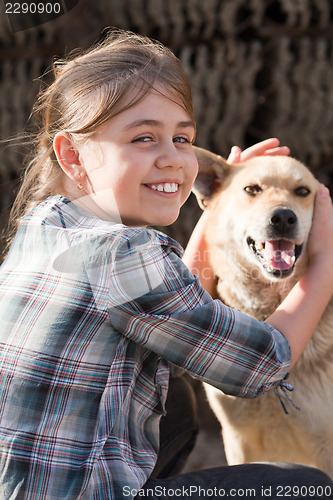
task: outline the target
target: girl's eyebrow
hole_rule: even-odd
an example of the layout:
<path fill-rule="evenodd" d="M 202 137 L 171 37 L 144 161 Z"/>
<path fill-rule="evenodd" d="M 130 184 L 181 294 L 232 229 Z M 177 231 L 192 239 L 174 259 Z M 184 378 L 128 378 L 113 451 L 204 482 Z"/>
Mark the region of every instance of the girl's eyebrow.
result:
<path fill-rule="evenodd" d="M 164 122 L 158 120 L 150 119 L 140 119 L 126 125 L 123 130 L 128 130 L 145 125 L 157 127 L 162 127 L 164 126 Z M 189 127 L 194 129 L 195 127 L 194 123 L 190 120 L 186 121 L 182 121 L 177 123 L 177 128 L 185 128 Z"/>

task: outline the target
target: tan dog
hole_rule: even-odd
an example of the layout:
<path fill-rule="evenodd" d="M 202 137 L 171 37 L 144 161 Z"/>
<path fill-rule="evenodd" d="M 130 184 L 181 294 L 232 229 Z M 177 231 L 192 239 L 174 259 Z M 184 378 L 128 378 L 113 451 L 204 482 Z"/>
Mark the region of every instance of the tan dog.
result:
<path fill-rule="evenodd" d="M 289 157 L 259 157 L 235 166 L 229 165 L 220 157 L 197 147 L 196 151 L 200 168 L 194 190 L 201 205 L 210 211 L 207 235 L 212 265 L 217 277 L 217 295 L 225 304 L 242 311 L 260 320 L 267 318 L 277 307 L 303 273 L 307 265 L 306 247 L 312 220 L 314 198 L 317 188 L 317 182 L 311 173 L 303 164 Z M 276 394 L 272 391 L 254 399 L 242 399 L 229 396 L 210 386 L 206 386 L 208 399 L 221 425 L 227 460 L 230 465 L 256 461 L 280 461 L 302 463 L 319 467 L 333 478 L 333 302 L 331 301 L 305 351 L 293 369 L 288 380 L 295 390 L 291 395 L 294 404 L 301 408 L 299 412 L 284 398 L 289 414 L 285 414 Z"/>

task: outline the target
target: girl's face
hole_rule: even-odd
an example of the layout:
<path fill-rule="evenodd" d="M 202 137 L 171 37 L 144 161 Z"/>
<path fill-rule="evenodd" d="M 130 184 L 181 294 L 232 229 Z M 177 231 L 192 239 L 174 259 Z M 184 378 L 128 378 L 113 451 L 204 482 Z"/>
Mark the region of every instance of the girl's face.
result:
<path fill-rule="evenodd" d="M 76 201 L 91 212 L 91 200 L 96 207 L 95 212 L 104 219 L 114 219 L 115 201 L 121 222 L 127 225 L 169 225 L 177 219 L 180 208 L 188 197 L 198 171 L 198 165 L 192 146 L 195 133 L 195 127 L 187 112 L 178 104 L 167 97 L 151 90 L 141 101 L 103 124 L 90 138 L 76 145 L 80 160 L 82 184 L 88 197 L 83 197 Z"/>

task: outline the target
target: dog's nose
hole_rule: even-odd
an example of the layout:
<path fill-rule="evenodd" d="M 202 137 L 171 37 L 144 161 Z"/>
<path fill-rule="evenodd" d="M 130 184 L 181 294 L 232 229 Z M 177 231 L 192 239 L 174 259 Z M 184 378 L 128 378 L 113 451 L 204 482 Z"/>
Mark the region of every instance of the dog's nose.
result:
<path fill-rule="evenodd" d="M 272 215 L 270 219 L 270 225 L 280 232 L 285 233 L 291 230 L 295 227 L 297 220 L 297 216 L 292 210 L 288 209 L 277 209 Z"/>

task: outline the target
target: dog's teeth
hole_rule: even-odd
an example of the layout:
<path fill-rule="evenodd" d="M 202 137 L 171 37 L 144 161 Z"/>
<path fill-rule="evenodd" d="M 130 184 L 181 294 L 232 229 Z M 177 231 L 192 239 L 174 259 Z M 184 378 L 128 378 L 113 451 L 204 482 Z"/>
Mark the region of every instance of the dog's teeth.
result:
<path fill-rule="evenodd" d="M 265 244 L 263 243 L 261 243 L 255 242 L 255 248 L 258 253 L 262 253 L 260 252 L 265 248 Z"/>

